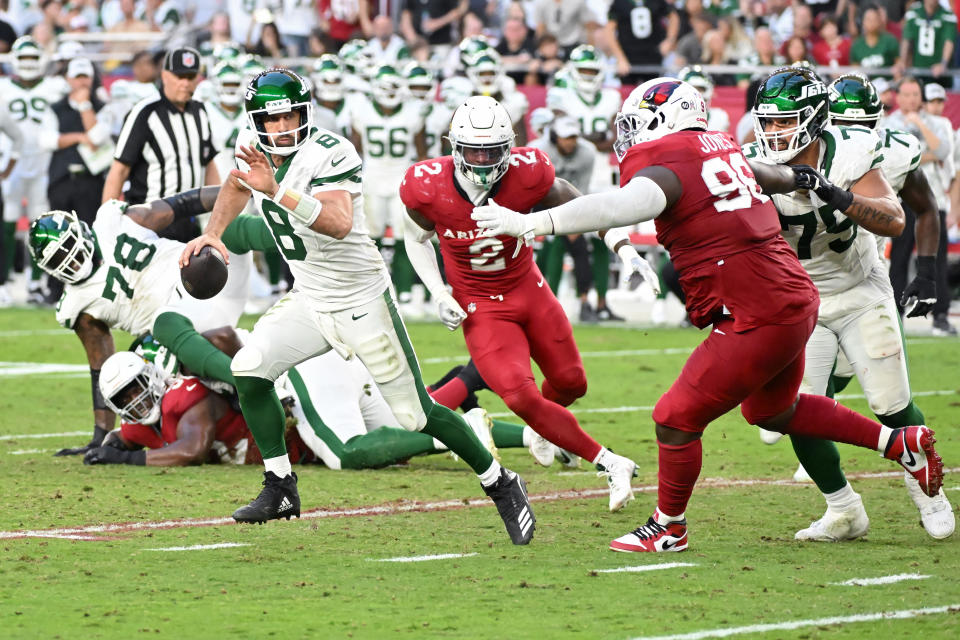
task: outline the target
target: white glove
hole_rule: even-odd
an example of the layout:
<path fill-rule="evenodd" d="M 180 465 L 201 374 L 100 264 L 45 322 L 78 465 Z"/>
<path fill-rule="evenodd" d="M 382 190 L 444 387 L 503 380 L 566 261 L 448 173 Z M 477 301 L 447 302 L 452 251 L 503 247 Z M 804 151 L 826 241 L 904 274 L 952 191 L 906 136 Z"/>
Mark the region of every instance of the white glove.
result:
<path fill-rule="evenodd" d="M 445 293 L 437 297 L 439 317 L 441 321 L 449 330 L 454 331 L 461 323 L 467 317 L 466 313 L 449 293 Z"/>
<path fill-rule="evenodd" d="M 634 291 L 644 280 L 648 283 L 656 295 L 659 295 L 661 291 L 659 278 L 656 272 L 646 260 L 640 256 L 632 246 L 622 246 L 617 253 L 629 274 L 629 282 L 628 286 L 629 290 Z"/>
<path fill-rule="evenodd" d="M 501 235 L 508 235 L 521 239 L 523 243 L 528 245 L 532 243 L 535 236 L 534 229 L 535 222 L 533 217 L 521 214 L 498 204 L 491 198 L 489 204 L 474 208 L 471 216 L 484 236 L 490 237 Z M 514 258 L 519 251 L 522 243 L 518 243 Z"/>

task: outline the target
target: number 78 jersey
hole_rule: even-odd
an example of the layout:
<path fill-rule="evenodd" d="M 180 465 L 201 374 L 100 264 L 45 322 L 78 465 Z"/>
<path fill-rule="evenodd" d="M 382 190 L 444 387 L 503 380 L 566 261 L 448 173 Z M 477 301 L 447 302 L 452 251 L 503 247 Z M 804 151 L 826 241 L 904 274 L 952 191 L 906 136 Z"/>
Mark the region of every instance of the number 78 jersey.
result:
<path fill-rule="evenodd" d="M 445 156 L 416 163 L 408 169 L 400 187 L 400 196 L 405 206 L 420 213 L 435 224 L 443 257 L 445 274 L 455 296 L 496 296 L 513 289 L 533 266 L 532 249 L 511 236 L 482 237 L 471 214 L 475 206 L 457 183 L 452 156 Z M 501 205 L 526 214 L 550 191 L 555 179 L 555 169 L 545 154 L 539 149 L 523 147 L 511 149 L 510 167 L 502 178 L 487 195 Z"/>

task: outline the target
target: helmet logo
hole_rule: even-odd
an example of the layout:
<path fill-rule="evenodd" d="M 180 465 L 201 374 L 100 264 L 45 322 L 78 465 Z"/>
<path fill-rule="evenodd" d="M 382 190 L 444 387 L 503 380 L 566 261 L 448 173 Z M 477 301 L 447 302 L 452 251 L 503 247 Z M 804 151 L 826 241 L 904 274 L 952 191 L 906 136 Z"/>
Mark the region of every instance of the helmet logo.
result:
<path fill-rule="evenodd" d="M 657 107 L 665 103 L 680 84 L 679 82 L 665 82 L 656 85 L 647 90 L 639 106 L 647 108 L 653 107 Z"/>
<path fill-rule="evenodd" d="M 823 83 L 817 82 L 813 82 L 802 87 L 801 92 L 801 98 L 805 98 L 813 96 L 827 93 L 826 87 Z"/>
<path fill-rule="evenodd" d="M 264 107 L 268 114 L 284 113 L 291 110 L 291 102 L 289 98 L 281 98 L 283 99 L 270 100 L 265 103 Z"/>

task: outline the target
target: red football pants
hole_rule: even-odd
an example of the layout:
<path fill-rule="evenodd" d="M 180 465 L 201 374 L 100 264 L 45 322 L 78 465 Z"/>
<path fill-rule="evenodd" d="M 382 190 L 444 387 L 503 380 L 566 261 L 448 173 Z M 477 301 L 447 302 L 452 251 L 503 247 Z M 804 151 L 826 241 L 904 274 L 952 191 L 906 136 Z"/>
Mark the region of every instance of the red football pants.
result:
<path fill-rule="evenodd" d="M 502 295 L 482 297 L 464 295 L 456 298 L 468 316 L 463 325 L 466 343 L 476 367 L 487 384 L 524 422 L 549 441 L 589 461 L 593 461 L 600 452 L 601 446 L 582 430 L 573 414 L 564 408 L 586 393 L 587 384 L 584 370 L 568 318 L 535 266 L 517 287 Z M 537 388 L 530 362 L 532 357 L 545 377 L 541 393 Z"/>

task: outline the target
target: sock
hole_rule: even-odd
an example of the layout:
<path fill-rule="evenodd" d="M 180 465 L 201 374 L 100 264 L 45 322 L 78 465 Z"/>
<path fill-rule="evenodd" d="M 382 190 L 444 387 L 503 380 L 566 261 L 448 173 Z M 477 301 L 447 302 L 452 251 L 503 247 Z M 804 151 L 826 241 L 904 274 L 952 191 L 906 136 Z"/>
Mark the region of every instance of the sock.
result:
<path fill-rule="evenodd" d="M 407 255 L 404 242 L 401 238 L 394 243 L 394 253 L 391 265 L 391 277 L 398 295 L 410 292 L 415 279 L 415 273 L 412 265 Z"/>
<path fill-rule="evenodd" d="M 829 509 L 840 512 L 845 511 L 855 504 L 859 499 L 859 495 L 853 491 L 852 487 L 847 483 L 840 489 L 831 493 L 823 492 Z"/>
<path fill-rule="evenodd" d="M 537 435 L 535 431 L 528 426 L 525 426 L 522 435 L 522 447 L 529 447 L 533 441 L 533 436 Z"/>
<path fill-rule="evenodd" d="M 40 288 L 40 280 L 44 272 L 38 265 L 31 255 L 30 262 L 30 288 Z"/>
<path fill-rule="evenodd" d="M 275 252 L 264 252 L 264 260 L 267 267 L 269 283 L 273 286 L 277 286 L 281 280 L 282 274 L 283 259 L 281 255 Z"/>
<path fill-rule="evenodd" d="M 432 438 L 434 448 L 438 450 L 439 451 L 447 451 L 448 449 L 446 445 L 435 438 Z"/>
<path fill-rule="evenodd" d="M 292 470 L 288 455 L 285 452 L 283 455 L 269 458 L 264 458 L 265 471 L 272 472 L 281 479 L 291 474 Z"/>
<path fill-rule="evenodd" d="M 594 286 L 599 300 L 605 299 L 608 290 L 610 275 L 610 252 L 602 239 L 593 237 L 592 242 L 591 261 Z"/>
<path fill-rule="evenodd" d="M 191 321 L 181 314 L 174 312 L 165 312 L 160 314 L 154 322 L 153 333 L 156 340 L 168 348 L 185 365 L 197 376 L 211 378 L 237 386 L 231 370 L 231 358 L 212 344 L 196 331 Z"/>
<path fill-rule="evenodd" d="M 657 507 L 661 514 L 678 518 L 684 513 L 701 470 L 702 460 L 702 441 L 698 438 L 688 443 L 680 445 L 670 445 L 658 442 L 658 498 Z"/>
<path fill-rule="evenodd" d="M 891 430 L 839 404 L 834 400 L 822 396 L 807 394 L 800 394 L 794 414 L 784 432 L 808 437 L 826 439 L 876 450 L 883 452 L 887 444 Z"/>
<path fill-rule="evenodd" d="M 525 441 L 525 435 L 527 431 L 533 433 L 531 429 L 524 425 L 518 425 L 498 420 L 492 420 L 493 424 L 491 432 L 495 445 L 499 448 L 520 448 L 528 446 Z"/>
<path fill-rule="evenodd" d="M 507 406 L 539 434 L 556 445 L 587 460 L 594 460 L 600 452 L 601 447 L 590 435 L 584 432 L 571 412 L 559 404 L 540 394 L 533 383 L 522 386 L 519 390 L 504 395 L 503 399 Z"/>
<path fill-rule="evenodd" d="M 441 387 L 430 392 L 430 396 L 439 404 L 450 409 L 455 409 L 460 406 L 467 397 L 468 391 L 462 380 L 459 378 L 455 377 Z"/>
<path fill-rule="evenodd" d="M 925 417 L 912 400 L 905 408 L 895 413 L 884 416 L 877 416 L 877 419 L 884 425 L 891 428 L 897 428 L 911 426 L 919 426 L 925 424 Z"/>
<path fill-rule="evenodd" d="M 827 440 L 796 435 L 790 435 L 790 440 L 797 458 L 821 492 L 826 495 L 837 491 L 848 484 L 840 465 L 839 453 L 834 442 Z"/>
<path fill-rule="evenodd" d="M 478 474 L 478 478 L 480 479 L 482 486 L 489 487 L 496 483 L 499 479 L 501 472 L 501 465 L 496 460 L 492 460 L 490 466 L 483 472 Z"/>
<path fill-rule="evenodd" d="M 664 527 L 672 522 L 679 522 L 685 520 L 685 512 L 675 516 L 670 516 L 663 513 L 659 508 L 656 508 L 653 516 L 655 521 Z"/>
<path fill-rule="evenodd" d="M 489 470 L 491 464 L 494 460 L 491 454 L 480 443 L 476 436 L 460 415 L 441 405 L 434 404 L 427 415 L 427 423 L 421 431 L 440 440 L 451 451 L 455 453 L 479 475 Z"/>
<path fill-rule="evenodd" d="M 252 434 L 264 460 L 286 455 L 286 447 L 284 439 L 285 427 L 285 415 L 272 381 L 258 377 L 237 376 L 234 383 L 237 390 L 243 416 Z"/>
<path fill-rule="evenodd" d="M 13 270 L 16 250 L 16 222 L 3 222 L 3 233 L 4 235 L 3 242 L 5 249 L 4 263 L 0 267 L 3 271 L 1 281 L 6 282 L 9 278 L 10 274 Z"/>
<path fill-rule="evenodd" d="M 460 379 L 464 384 L 468 392 L 480 390 L 489 389 L 486 383 L 477 369 L 472 359 L 458 372 L 456 377 Z"/>
<path fill-rule="evenodd" d="M 607 468 L 609 461 L 610 463 L 609 456 L 613 454 L 606 448 L 601 446 L 599 451 L 596 455 L 591 461 L 594 464 L 598 464 Z"/>
<path fill-rule="evenodd" d="M 548 245 L 544 247 L 545 254 L 544 263 L 545 269 L 543 272 L 548 285 L 556 296 L 556 294 L 563 274 L 563 269 L 565 250 L 564 244 L 560 238 L 555 238 L 550 241 Z"/>
<path fill-rule="evenodd" d="M 446 446 L 436 447 L 435 439 L 428 435 L 395 428 L 383 427 L 362 435 L 353 437 L 344 444 L 340 457 L 341 469 L 364 469 L 384 467 L 410 458 L 417 455 L 436 453 L 445 450 Z"/>
<path fill-rule="evenodd" d="M 830 398 L 833 398 L 835 394 L 842 392 L 853 378 L 842 376 L 831 375 L 828 381 L 828 386 L 825 395 Z"/>

